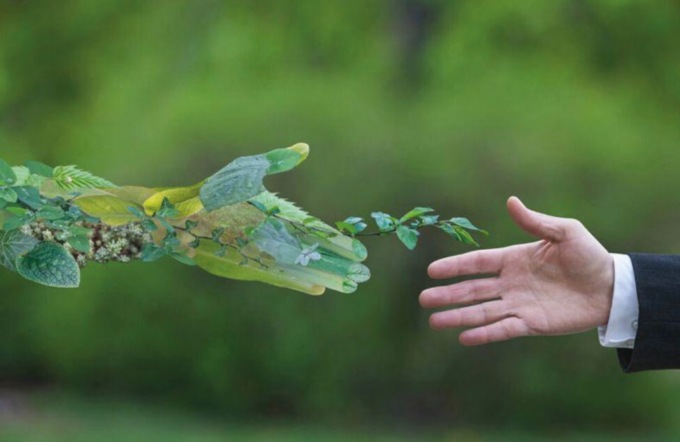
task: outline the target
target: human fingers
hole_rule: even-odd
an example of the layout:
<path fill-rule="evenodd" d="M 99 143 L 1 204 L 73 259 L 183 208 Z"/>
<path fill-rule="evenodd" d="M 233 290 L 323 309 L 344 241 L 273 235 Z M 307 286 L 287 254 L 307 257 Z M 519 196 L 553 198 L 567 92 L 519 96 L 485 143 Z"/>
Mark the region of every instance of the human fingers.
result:
<path fill-rule="evenodd" d="M 508 316 L 509 313 L 506 305 L 503 301 L 498 300 L 481 303 L 471 306 L 458 308 L 450 310 L 435 313 L 430 316 L 430 325 L 433 329 L 437 330 L 460 327 L 474 327 L 495 322 Z"/>
<path fill-rule="evenodd" d="M 420 305 L 425 308 L 437 308 L 447 306 L 453 304 L 462 304 L 483 301 L 498 298 L 501 290 L 500 285 L 500 280 L 496 278 L 481 279 L 466 281 L 446 286 L 429 288 L 421 292 L 419 299 Z"/>
<path fill-rule="evenodd" d="M 556 217 L 531 210 L 524 205 L 519 198 L 513 196 L 508 199 L 507 204 L 507 208 L 510 215 L 518 226 L 531 235 L 553 242 L 560 242 L 564 239 L 571 224 L 574 220 Z"/>
<path fill-rule="evenodd" d="M 428 268 L 428 272 L 429 276 L 435 279 L 441 279 L 450 278 L 467 275 L 486 274 L 496 274 L 500 272 L 502 268 L 506 249 L 491 249 L 471 252 L 460 255 L 449 257 L 433 262 Z"/>
<path fill-rule="evenodd" d="M 491 324 L 480 327 L 467 330 L 461 333 L 459 337 L 461 344 L 468 346 L 473 346 L 486 344 L 494 342 L 503 341 L 518 337 L 529 335 L 529 330 L 522 320 L 516 317 L 508 317 Z"/>

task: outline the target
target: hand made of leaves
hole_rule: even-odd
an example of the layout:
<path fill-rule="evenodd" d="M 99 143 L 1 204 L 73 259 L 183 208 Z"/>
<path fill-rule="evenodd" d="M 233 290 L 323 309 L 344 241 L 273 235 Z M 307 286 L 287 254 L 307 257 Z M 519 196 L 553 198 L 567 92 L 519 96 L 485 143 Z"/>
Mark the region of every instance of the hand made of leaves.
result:
<path fill-rule="evenodd" d="M 367 257 L 367 250 L 357 237 L 395 234 L 408 249 L 415 248 L 422 228 L 433 227 L 440 229 L 460 242 L 477 245 L 470 232 L 483 232 L 463 217 L 443 220 L 429 208 L 418 207 L 399 218 L 380 212 L 371 214 L 377 230 L 368 232 L 368 223 L 358 217 L 350 217 L 332 227 L 265 189 L 263 181 L 266 176 L 291 170 L 305 160 L 309 152 L 308 146 L 303 143 L 259 155 L 238 158 L 207 179 L 189 187 L 159 189 L 131 186 L 120 187 L 73 166 L 50 167 L 33 160 L 15 168 L 0 159 L 0 264 L 29 280 L 52 287 L 78 287 L 80 280 L 80 270 L 88 261 L 105 262 L 153 261 L 167 256 L 188 265 L 195 265 L 215 275 L 227 278 L 262 282 L 315 295 L 322 294 L 326 288 L 348 294 L 370 278 L 370 270 L 362 263 Z"/>

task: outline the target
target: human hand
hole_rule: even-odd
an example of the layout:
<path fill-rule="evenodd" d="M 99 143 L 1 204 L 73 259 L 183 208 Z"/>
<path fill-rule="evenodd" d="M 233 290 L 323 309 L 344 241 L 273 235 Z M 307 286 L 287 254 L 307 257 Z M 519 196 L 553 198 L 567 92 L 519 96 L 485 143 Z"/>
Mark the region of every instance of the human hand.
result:
<path fill-rule="evenodd" d="M 430 317 L 430 326 L 437 330 L 461 327 L 473 327 L 460 333 L 459 340 L 464 345 L 478 345 L 530 335 L 558 335 L 582 332 L 607 323 L 613 295 L 614 273 L 613 258 L 589 231 L 577 220 L 554 217 L 529 210 L 517 197 L 511 197 L 507 203 L 509 213 L 516 224 L 528 233 L 539 238 L 537 242 L 497 249 L 477 251 L 436 261 L 429 266 L 428 273 L 432 278 L 442 279 L 473 275 L 494 275 L 480 279 L 476 279 L 424 290 L 420 295 L 420 304 L 425 308 L 455 307 L 449 310 L 433 313 Z"/>

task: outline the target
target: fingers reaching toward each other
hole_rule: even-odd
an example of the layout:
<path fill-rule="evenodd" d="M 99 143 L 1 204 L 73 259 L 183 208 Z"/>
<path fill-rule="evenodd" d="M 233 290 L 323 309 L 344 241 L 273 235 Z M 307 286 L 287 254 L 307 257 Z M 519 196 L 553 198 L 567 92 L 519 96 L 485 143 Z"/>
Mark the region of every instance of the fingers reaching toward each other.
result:
<path fill-rule="evenodd" d="M 437 330 L 460 327 L 476 327 L 495 322 L 510 316 L 506 303 L 500 300 L 495 300 L 474 305 L 435 313 L 430 316 L 430 325 L 433 329 Z"/>
<path fill-rule="evenodd" d="M 464 345 L 469 346 L 481 345 L 529 335 L 530 331 L 521 319 L 514 317 L 508 317 L 497 322 L 487 325 L 462 332 L 459 337 L 459 341 Z"/>
<path fill-rule="evenodd" d="M 423 308 L 438 308 L 448 306 L 454 304 L 461 304 L 492 300 L 500 297 L 501 288 L 499 278 L 487 278 L 483 279 L 471 280 L 445 286 L 429 288 L 420 293 L 419 302 Z"/>
<path fill-rule="evenodd" d="M 495 249 L 493 250 L 482 250 L 446 258 L 433 262 L 428 268 L 428 274 L 433 278 L 438 279 L 442 279 L 468 275 L 489 274 L 498 274 L 502 270 L 504 258 L 504 249 Z"/>

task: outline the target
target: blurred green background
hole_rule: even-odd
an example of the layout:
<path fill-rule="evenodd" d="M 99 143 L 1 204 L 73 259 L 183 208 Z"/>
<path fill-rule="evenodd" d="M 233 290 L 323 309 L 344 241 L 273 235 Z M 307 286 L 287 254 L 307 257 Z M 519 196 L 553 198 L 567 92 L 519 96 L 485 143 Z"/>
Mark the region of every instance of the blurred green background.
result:
<path fill-rule="evenodd" d="M 493 233 L 481 246 L 496 247 L 531 240 L 514 226 L 505 213 L 505 198 L 516 193 L 535 209 L 581 219 L 610 251 L 678 252 L 680 172 L 680 4 L 675 1 L 586 0 L 520 1 L 422 0 L 70 1 L 0 1 L 0 144 L 2 157 L 15 164 L 32 158 L 53 164 L 75 164 L 118 183 L 160 186 L 193 184 L 234 158 L 304 141 L 312 146 L 311 156 L 300 170 L 268 179 L 267 185 L 328 222 L 380 210 L 397 214 L 418 205 L 434 206 L 443 215 L 466 216 Z M 600 348 L 595 332 L 577 336 L 525 339 L 478 348 L 461 348 L 455 332 L 433 333 L 416 296 L 431 284 L 424 271 L 431 260 L 468 250 L 438 232 L 429 232 L 415 252 L 407 252 L 395 238 L 367 239 L 374 278 L 350 296 L 332 292 L 319 299 L 259 284 L 223 280 L 174 262 L 87 267 L 80 290 L 62 291 L 32 285 L 6 271 L 0 278 L 0 437 L 7 440 L 396 440 L 579 440 L 673 439 L 680 435 L 680 378 L 674 371 L 623 375 L 612 350 Z"/>

